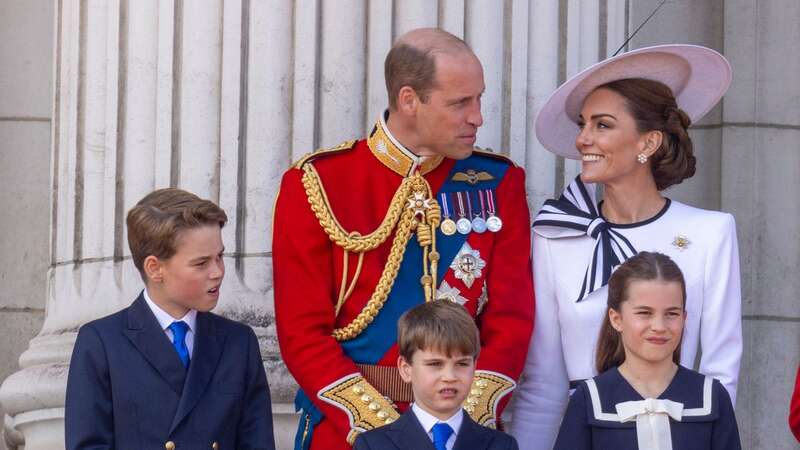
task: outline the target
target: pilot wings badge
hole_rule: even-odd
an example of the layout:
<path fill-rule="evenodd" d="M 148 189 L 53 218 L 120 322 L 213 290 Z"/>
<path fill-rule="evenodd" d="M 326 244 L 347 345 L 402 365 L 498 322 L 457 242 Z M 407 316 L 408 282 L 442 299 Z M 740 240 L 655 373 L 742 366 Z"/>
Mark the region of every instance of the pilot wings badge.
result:
<path fill-rule="evenodd" d="M 494 178 L 490 173 L 483 171 L 478 172 L 473 169 L 468 169 L 464 172 L 457 172 L 451 177 L 452 181 L 465 182 L 471 185 L 475 185 L 480 182 L 493 180 Z"/>

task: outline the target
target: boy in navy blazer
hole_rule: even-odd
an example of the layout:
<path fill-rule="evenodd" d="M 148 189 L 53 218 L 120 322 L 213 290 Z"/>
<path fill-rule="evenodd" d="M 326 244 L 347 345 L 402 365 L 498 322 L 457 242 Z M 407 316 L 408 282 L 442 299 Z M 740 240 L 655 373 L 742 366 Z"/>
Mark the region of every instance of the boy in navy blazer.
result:
<path fill-rule="evenodd" d="M 479 332 L 473 319 L 461 305 L 447 300 L 438 300 L 419 305 L 409 310 L 398 321 L 398 366 L 402 380 L 411 384 L 414 400 L 412 406 L 396 421 L 358 435 L 353 450 L 393 450 L 397 449 L 434 450 L 518 450 L 517 442 L 511 435 L 476 424 L 461 407 L 467 399 L 467 409 L 477 403 L 482 394 L 482 387 L 471 388 L 477 359 L 480 349 Z"/>
<path fill-rule="evenodd" d="M 224 271 L 221 229 L 227 221 L 226 213 L 215 204 L 182 190 L 169 188 L 152 192 L 130 210 L 127 217 L 128 239 L 133 261 L 145 282 L 145 289 L 131 305 L 119 312 L 86 324 L 80 328 L 70 364 L 66 395 L 65 428 L 67 449 L 167 449 L 274 449 L 270 396 L 257 339 L 251 328 L 208 312 L 216 306 Z"/>

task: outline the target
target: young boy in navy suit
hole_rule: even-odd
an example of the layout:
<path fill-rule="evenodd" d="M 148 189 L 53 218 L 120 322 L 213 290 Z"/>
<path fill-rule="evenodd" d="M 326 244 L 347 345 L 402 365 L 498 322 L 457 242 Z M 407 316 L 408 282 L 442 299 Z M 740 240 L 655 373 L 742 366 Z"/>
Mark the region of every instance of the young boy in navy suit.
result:
<path fill-rule="evenodd" d="M 155 191 L 143 198 L 127 215 L 128 240 L 134 264 L 144 280 L 145 288 L 131 305 L 119 312 L 86 324 L 80 328 L 70 364 L 66 396 L 66 448 L 71 449 L 215 449 L 274 449 L 269 390 L 256 336 L 250 327 L 210 313 L 217 303 L 224 271 L 221 229 L 227 221 L 226 213 L 215 204 L 182 190 L 170 188 Z"/>
<path fill-rule="evenodd" d="M 398 321 L 398 366 L 402 380 L 411 384 L 415 402 L 396 422 L 365 432 L 355 440 L 354 450 L 431 449 L 436 450 L 518 450 L 517 442 L 511 435 L 476 424 L 462 408 L 466 399 L 468 408 L 480 401 L 482 395 L 487 396 L 492 394 L 482 392 L 482 387 L 471 388 L 477 359 L 480 349 L 479 332 L 473 319 L 462 306 L 447 300 L 439 300 L 419 305 L 404 313 Z"/>

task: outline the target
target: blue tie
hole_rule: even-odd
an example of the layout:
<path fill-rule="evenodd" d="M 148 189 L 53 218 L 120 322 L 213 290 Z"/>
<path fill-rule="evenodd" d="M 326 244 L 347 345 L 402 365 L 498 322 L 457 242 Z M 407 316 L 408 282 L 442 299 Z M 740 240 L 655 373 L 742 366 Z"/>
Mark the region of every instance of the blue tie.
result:
<path fill-rule="evenodd" d="M 432 428 L 433 442 L 436 450 L 446 450 L 446 444 L 450 436 L 453 432 L 453 429 L 446 423 L 436 423 Z"/>
<path fill-rule="evenodd" d="M 185 340 L 186 335 L 190 327 L 183 321 L 176 321 L 172 323 L 167 327 L 172 331 L 173 337 L 173 341 L 172 343 L 184 367 L 188 369 L 189 363 L 189 352 Z"/>

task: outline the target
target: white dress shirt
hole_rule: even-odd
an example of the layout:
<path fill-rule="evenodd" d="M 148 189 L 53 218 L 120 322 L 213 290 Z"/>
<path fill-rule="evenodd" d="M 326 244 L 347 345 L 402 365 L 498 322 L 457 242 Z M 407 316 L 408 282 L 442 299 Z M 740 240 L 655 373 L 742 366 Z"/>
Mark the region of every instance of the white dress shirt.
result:
<path fill-rule="evenodd" d="M 536 230 L 533 236 L 533 264 L 536 305 L 535 327 L 522 379 L 515 394 L 511 434 L 531 450 L 552 449 L 568 400 L 569 382 L 588 379 L 596 375 L 595 354 L 598 336 L 607 305 L 608 286 L 597 289 L 581 301 L 576 302 L 595 241 L 588 236 L 565 238 L 554 238 Z M 637 251 L 654 251 L 666 254 L 675 261 L 682 271 L 686 282 L 686 306 L 687 314 L 681 349 L 681 365 L 718 379 L 727 389 L 734 403 L 742 350 L 741 305 L 739 258 L 734 218 L 730 214 L 699 209 L 672 200 L 668 207 L 654 218 L 637 224 L 610 226 L 629 240 Z"/>
<path fill-rule="evenodd" d="M 452 450 L 463 420 L 463 409 L 460 408 L 455 414 L 445 421 L 442 421 L 424 410 L 415 403 L 413 403 L 411 408 L 430 439 L 433 443 L 432 427 L 438 423 L 447 423 L 453 430 L 453 432 L 448 439 L 446 443 L 446 450 Z"/>
<path fill-rule="evenodd" d="M 185 337 L 185 343 L 187 347 L 190 359 L 193 353 L 194 333 L 195 332 L 197 312 L 196 310 L 191 309 L 180 319 L 175 319 L 156 304 L 150 297 L 146 288 L 143 292 L 143 296 L 147 304 L 155 316 L 161 327 L 169 339 L 170 343 L 173 341 L 173 334 L 169 327 L 174 321 L 182 321 L 186 323 L 189 328 Z"/>

